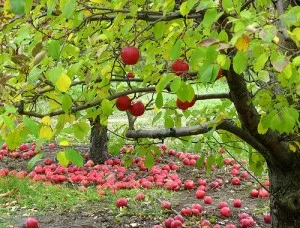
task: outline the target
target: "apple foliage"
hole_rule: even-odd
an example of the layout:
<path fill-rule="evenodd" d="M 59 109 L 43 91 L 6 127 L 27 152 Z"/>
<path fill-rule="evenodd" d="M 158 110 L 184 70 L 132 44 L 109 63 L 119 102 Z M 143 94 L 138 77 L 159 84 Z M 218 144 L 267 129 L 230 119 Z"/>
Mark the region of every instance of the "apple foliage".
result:
<path fill-rule="evenodd" d="M 146 109 L 154 115 L 152 123 L 163 119 L 165 129 L 149 130 L 138 130 L 133 127 L 132 117 L 128 112 L 130 127 L 125 133 L 126 137 L 138 140 L 137 152 L 142 156 L 146 156 L 147 165 L 151 166 L 153 155 L 145 150 L 151 142 L 149 138 L 162 139 L 168 137 L 181 138 L 186 144 L 193 145 L 196 151 L 200 151 L 205 144 L 211 151 L 218 145 L 225 145 L 232 150 L 239 153 L 248 151 L 250 169 L 261 174 L 265 159 L 270 169 L 275 164 L 281 167 L 298 167 L 300 147 L 299 139 L 300 51 L 300 8 L 295 1 L 244 1 L 230 0 L 216 1 L 208 0 L 198 1 L 194 0 L 180 1 L 171 0 L 159 1 L 148 1 L 142 0 L 124 1 L 92 0 L 88 1 L 64 0 L 47 0 L 32 1 L 5 0 L 1 7 L 0 57 L 1 61 L 0 84 L 1 101 L 0 114 L 1 140 L 6 142 L 11 150 L 15 148 L 22 142 L 34 137 L 41 144 L 67 133 L 80 140 L 91 131 L 86 119 L 94 119 L 99 116 L 102 125 L 107 125 L 108 117 L 117 110 L 115 104 L 117 98 L 128 95 L 131 99 L 142 100 Z M 199 102 L 205 102 L 210 99 L 218 99 L 222 102 L 212 108 L 198 109 L 186 106 L 181 110 L 176 107 L 176 101 L 191 103 L 195 99 Z M 217 82 L 227 89 L 227 93 L 198 94 L 198 87 L 213 88 Z M 127 47 L 135 47 L 138 63 L 135 58 L 124 60 L 122 50 Z M 207 162 L 212 164 L 220 162 L 220 155 L 209 153 Z M 62 161 L 67 162 L 67 154 L 61 154 Z M 171 68 L 175 62 L 180 63 L 175 71 Z M 127 73 L 133 73 L 135 78 L 127 78 Z M 67 138 L 61 137 L 62 143 L 66 143 Z M 172 95 L 172 99 L 166 99 L 166 94 Z M 132 161 L 131 157 L 127 154 L 127 161 Z M 142 114 L 141 109 L 134 113 Z M 156 146 L 150 148 L 157 152 Z M 150 93 L 152 96 L 143 96 Z"/>

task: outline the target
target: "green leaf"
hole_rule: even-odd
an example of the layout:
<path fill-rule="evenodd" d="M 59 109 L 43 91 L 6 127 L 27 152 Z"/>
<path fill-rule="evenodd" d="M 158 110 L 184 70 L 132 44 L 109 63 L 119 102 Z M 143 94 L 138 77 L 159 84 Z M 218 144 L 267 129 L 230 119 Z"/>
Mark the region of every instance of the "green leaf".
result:
<path fill-rule="evenodd" d="M 173 11 L 174 8 L 176 3 L 175 0 L 165 0 L 163 6 L 163 11 L 164 15 L 169 12 Z"/>
<path fill-rule="evenodd" d="M 198 75 L 200 77 L 200 81 L 204 83 L 213 82 L 214 82 L 218 74 L 220 67 L 218 64 L 213 64 L 205 63 L 199 68 Z"/>
<path fill-rule="evenodd" d="M 134 160 L 135 159 L 131 156 L 127 155 L 126 154 L 122 160 L 124 161 L 124 166 L 127 167 L 131 166 Z"/>
<path fill-rule="evenodd" d="M 55 8 L 57 1 L 58 0 L 47 0 L 47 16 L 50 16 Z"/>
<path fill-rule="evenodd" d="M 11 131 L 13 131 L 15 129 L 15 125 L 13 120 L 9 117 L 7 116 L 3 116 L 3 121 L 7 128 Z"/>
<path fill-rule="evenodd" d="M 55 60 L 58 60 L 60 55 L 60 42 L 57 40 L 53 40 L 49 42 L 48 47 L 48 52 L 51 57 Z"/>
<path fill-rule="evenodd" d="M 267 61 L 269 56 L 268 55 L 265 51 L 263 54 L 262 54 L 255 60 L 253 68 L 255 72 L 257 72 L 261 71 L 264 67 L 264 66 Z"/>
<path fill-rule="evenodd" d="M 57 156 L 57 159 L 60 164 L 61 165 L 65 167 L 67 167 L 69 163 L 69 161 L 66 156 L 65 151 L 60 151 L 59 153 L 58 151 L 56 158 Z"/>
<path fill-rule="evenodd" d="M 20 142 L 20 132 L 16 130 L 17 131 L 14 131 L 8 134 L 6 140 L 7 145 L 10 150 L 14 150 L 15 149 L 19 146 Z"/>
<path fill-rule="evenodd" d="M 209 176 L 211 173 L 211 166 L 213 165 L 215 161 L 215 157 L 212 155 L 211 155 L 207 158 L 206 169 L 206 176 Z"/>
<path fill-rule="evenodd" d="M 103 99 L 101 103 L 101 110 L 104 115 L 108 116 L 112 114 L 113 110 L 113 106 L 115 102 L 114 101 L 106 100 L 108 99 Z"/>
<path fill-rule="evenodd" d="M 54 67 L 54 68 L 49 70 L 48 72 L 47 79 L 48 79 L 54 84 L 56 84 L 57 81 L 60 76 L 63 72 L 61 68 L 59 67 Z"/>
<path fill-rule="evenodd" d="M 37 154 L 29 160 L 27 167 L 27 169 L 28 171 L 32 169 L 39 160 L 44 156 L 44 152 L 41 152 Z"/>
<path fill-rule="evenodd" d="M 161 117 L 162 116 L 162 112 L 158 112 L 155 116 L 152 121 L 152 125 L 154 125 L 154 123 L 158 121 Z"/>
<path fill-rule="evenodd" d="M 180 88 L 181 84 L 181 78 L 179 77 L 175 77 L 171 84 L 170 83 L 170 88 L 172 92 L 176 93 Z"/>
<path fill-rule="evenodd" d="M 65 113 L 69 113 L 70 109 L 72 106 L 72 99 L 70 95 L 66 94 L 64 94 L 62 100 L 62 108 Z"/>
<path fill-rule="evenodd" d="M 39 135 L 40 127 L 41 127 L 39 123 L 38 123 L 32 119 L 26 116 L 24 116 L 23 119 L 24 127 L 28 129 L 30 129 L 30 134 L 35 135 L 33 136 L 38 137 Z"/>
<path fill-rule="evenodd" d="M 199 169 L 200 168 L 203 166 L 205 158 L 204 154 L 202 152 L 202 154 L 198 160 L 197 159 L 196 165 Z"/>
<path fill-rule="evenodd" d="M 75 10 L 77 4 L 76 0 L 60 0 L 60 8 L 64 17 L 67 19 L 71 17 Z"/>
<path fill-rule="evenodd" d="M 181 55 L 181 48 L 183 43 L 182 42 L 180 39 L 178 39 L 173 46 L 171 50 L 170 56 L 171 60 L 177 60 Z"/>
<path fill-rule="evenodd" d="M 79 167 L 83 167 L 84 162 L 83 158 L 80 153 L 80 152 L 77 151 L 73 149 L 67 149 L 63 152 L 65 152 L 65 157 L 75 165 Z"/>
<path fill-rule="evenodd" d="M 162 22 L 157 22 L 159 23 L 156 23 L 154 27 L 154 32 L 153 30 L 156 39 L 158 40 L 162 38 L 165 31 L 166 24 Z"/>
<path fill-rule="evenodd" d="M 154 163 L 154 158 L 151 152 L 148 152 L 146 155 L 144 165 L 145 163 L 145 166 L 149 169 L 151 169 L 153 167 Z"/>
<path fill-rule="evenodd" d="M 165 114 L 165 120 L 164 125 L 166 128 L 170 128 L 174 127 L 174 121 L 172 117 L 170 116 L 166 116 Z"/>
<path fill-rule="evenodd" d="M 246 52 L 239 51 L 238 53 L 237 51 L 237 53 L 233 59 L 233 67 L 234 71 L 238 74 L 240 74 L 244 72 L 246 70 L 248 61 L 248 57 Z"/>
<path fill-rule="evenodd" d="M 24 9 L 25 9 L 25 13 L 28 14 L 29 14 L 32 8 L 33 4 L 33 0 L 24 0 L 25 4 Z"/>
<path fill-rule="evenodd" d="M 222 0 L 222 5 L 223 7 L 227 12 L 233 10 L 233 4 L 232 0 Z"/>
<path fill-rule="evenodd" d="M 162 77 L 156 86 L 156 91 L 158 92 L 162 92 L 170 82 L 174 79 L 175 75 L 173 74 L 169 74 L 169 75 Z"/>
<path fill-rule="evenodd" d="M 163 105 L 163 99 L 162 92 L 161 92 L 157 93 L 157 94 L 155 102 L 156 107 L 160 109 Z"/>
<path fill-rule="evenodd" d="M 12 12 L 14 13 L 12 14 L 19 15 L 24 14 L 25 12 L 25 2 L 22 0 L 9 0 Z"/>
<path fill-rule="evenodd" d="M 88 135 L 90 128 L 90 127 L 87 123 L 83 122 L 80 122 L 78 123 L 73 126 L 75 138 L 76 136 L 78 139 L 82 139 L 86 136 Z"/>
<path fill-rule="evenodd" d="M 217 9 L 209 9 L 207 10 L 206 11 L 204 17 L 204 19 L 203 19 L 201 24 L 205 27 L 207 28 L 211 26 L 213 22 L 214 23 L 216 21 L 217 17 L 218 14 Z"/>

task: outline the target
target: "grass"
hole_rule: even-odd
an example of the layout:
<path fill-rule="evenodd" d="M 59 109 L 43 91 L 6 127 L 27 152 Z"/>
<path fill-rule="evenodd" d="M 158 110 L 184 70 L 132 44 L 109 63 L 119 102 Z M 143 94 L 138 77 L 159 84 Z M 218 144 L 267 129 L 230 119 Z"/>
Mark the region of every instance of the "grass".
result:
<path fill-rule="evenodd" d="M 162 211 L 159 210 L 159 205 L 157 200 L 157 196 L 163 200 L 169 198 L 173 193 L 166 190 L 157 188 L 151 189 L 131 189 L 119 190 L 116 194 L 112 194 L 108 190 L 105 196 L 98 196 L 95 186 L 88 187 L 87 192 L 81 192 L 76 187 L 64 185 L 56 186 L 46 186 L 41 182 L 31 183 L 26 179 L 20 179 L 10 176 L 8 176 L 0 179 L 0 228 L 5 227 L 4 222 L 14 217 L 25 216 L 49 215 L 49 211 L 51 215 L 66 212 L 86 211 L 93 212 L 106 212 L 108 211 L 114 215 L 117 221 L 123 216 L 128 216 L 157 217 L 161 215 Z M 115 205 L 116 200 L 121 197 L 126 197 L 128 200 L 129 207 L 122 210 L 118 209 Z M 138 192 L 143 192 L 146 196 L 146 200 L 142 202 L 135 201 L 135 197 Z M 8 195 L 2 195 L 6 193 Z"/>

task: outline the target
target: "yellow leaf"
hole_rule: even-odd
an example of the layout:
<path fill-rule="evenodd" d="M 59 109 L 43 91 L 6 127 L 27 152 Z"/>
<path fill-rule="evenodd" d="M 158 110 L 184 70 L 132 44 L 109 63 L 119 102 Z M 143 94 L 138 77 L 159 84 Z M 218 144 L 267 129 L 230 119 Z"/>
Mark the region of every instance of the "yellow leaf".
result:
<path fill-rule="evenodd" d="M 289 148 L 292 152 L 296 152 L 296 147 L 294 145 L 290 144 L 289 143 Z"/>
<path fill-rule="evenodd" d="M 66 140 L 64 140 L 58 143 L 60 144 L 58 145 L 63 146 L 69 146 L 69 142 Z"/>
<path fill-rule="evenodd" d="M 235 44 L 235 47 L 240 51 L 244 51 L 244 52 L 248 49 L 250 41 L 250 40 L 249 36 L 248 36 L 244 34 L 242 36 L 238 38 Z"/>
<path fill-rule="evenodd" d="M 42 123 L 45 125 L 50 126 L 51 122 L 51 118 L 48 116 L 46 116 L 42 118 Z"/>
<path fill-rule="evenodd" d="M 40 130 L 39 138 L 44 139 L 50 140 L 53 136 L 53 134 L 52 129 L 48 126 L 43 126 Z"/>
<path fill-rule="evenodd" d="M 103 1 L 101 0 L 89 0 L 92 2 L 97 3 L 101 3 Z"/>
<path fill-rule="evenodd" d="M 57 80 L 56 84 L 56 88 L 62 92 L 66 92 L 70 87 L 71 83 L 71 80 L 66 73 L 62 73 Z"/>
<path fill-rule="evenodd" d="M 269 130 L 267 129 L 266 129 L 262 126 L 261 122 L 261 120 L 258 125 L 258 128 L 257 129 L 259 134 L 264 134 Z"/>
<path fill-rule="evenodd" d="M 13 18 L 14 16 L 11 12 L 10 0 L 5 0 L 4 5 L 4 13 L 5 17 L 9 18 Z"/>
<path fill-rule="evenodd" d="M 273 40 L 277 45 L 279 42 L 279 37 L 275 36 L 273 39 Z"/>

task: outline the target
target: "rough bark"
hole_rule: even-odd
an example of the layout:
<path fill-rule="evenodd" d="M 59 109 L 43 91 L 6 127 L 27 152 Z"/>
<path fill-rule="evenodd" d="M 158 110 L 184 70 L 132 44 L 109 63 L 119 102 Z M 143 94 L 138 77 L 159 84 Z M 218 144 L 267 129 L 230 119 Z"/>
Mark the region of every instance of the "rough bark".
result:
<path fill-rule="evenodd" d="M 108 152 L 108 143 L 107 126 L 100 124 L 100 118 L 98 117 L 94 120 L 96 121 L 91 121 L 91 130 L 90 143 L 89 158 L 98 164 L 102 164 L 107 160 L 110 158 L 110 154 Z"/>
<path fill-rule="evenodd" d="M 268 164 L 269 176 L 270 184 L 270 204 L 271 214 L 272 228 L 300 228 L 300 178 L 299 180 L 300 172 L 300 166 L 299 162 L 295 162 L 295 166 L 285 170 L 280 169 L 272 164 Z"/>

